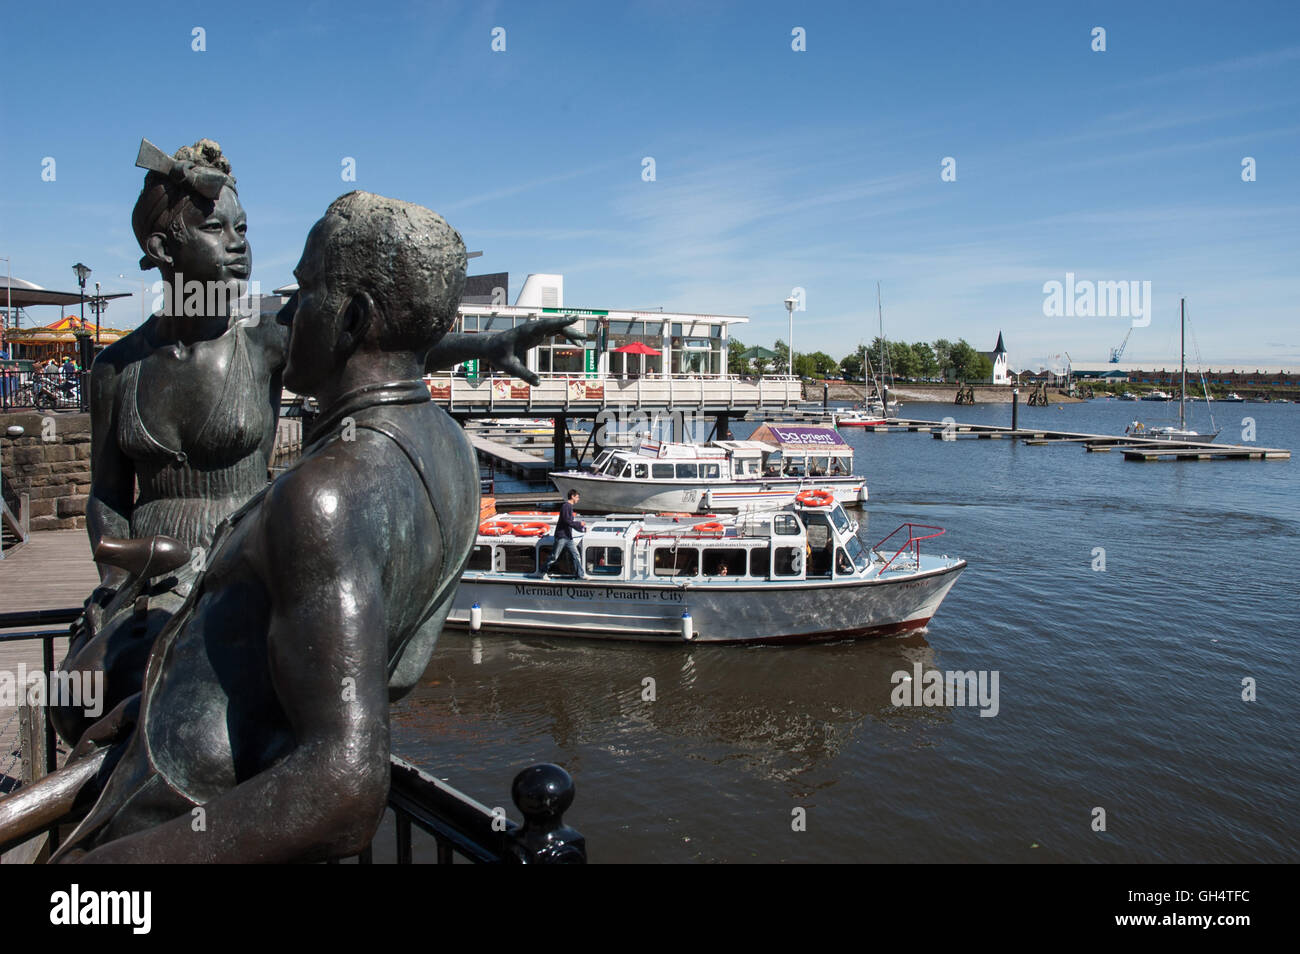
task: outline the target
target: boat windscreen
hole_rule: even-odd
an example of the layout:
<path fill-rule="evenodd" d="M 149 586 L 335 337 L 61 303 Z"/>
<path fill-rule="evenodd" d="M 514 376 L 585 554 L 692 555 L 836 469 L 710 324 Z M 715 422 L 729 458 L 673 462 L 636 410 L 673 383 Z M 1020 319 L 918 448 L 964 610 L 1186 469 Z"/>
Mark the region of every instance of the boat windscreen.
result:
<path fill-rule="evenodd" d="M 857 570 L 861 571 L 866 569 L 869 563 L 869 559 L 860 541 L 855 537 L 849 537 L 846 542 L 846 549 Z"/>
<path fill-rule="evenodd" d="M 848 531 L 851 524 L 842 506 L 838 504 L 830 512 L 831 520 L 837 532 L 844 533 Z"/>

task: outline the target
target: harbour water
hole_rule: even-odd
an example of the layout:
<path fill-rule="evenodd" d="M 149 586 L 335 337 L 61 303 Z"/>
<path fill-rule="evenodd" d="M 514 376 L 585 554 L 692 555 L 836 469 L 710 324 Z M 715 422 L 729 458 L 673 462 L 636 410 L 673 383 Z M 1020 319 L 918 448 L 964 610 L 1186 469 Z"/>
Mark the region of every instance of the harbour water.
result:
<path fill-rule="evenodd" d="M 861 536 L 873 544 L 905 520 L 944 526 L 948 533 L 928 546 L 968 559 L 969 566 L 924 634 L 804 647 L 656 646 L 446 633 L 418 689 L 393 709 L 394 751 L 482 799 L 506 805 L 511 775 L 534 761 L 556 761 L 574 773 L 578 797 L 568 819 L 587 836 L 592 862 L 957 861 L 1291 862 L 1300 858 L 1300 802 L 1295 775 L 1300 759 L 1300 693 L 1295 686 L 1298 609 L 1295 562 L 1300 503 L 1294 462 L 1133 463 L 1073 446 L 1028 447 L 1006 440 L 935 441 L 929 434 L 847 434 L 871 491 Z M 895 706 L 893 674 L 927 669 L 998 672 L 998 713 L 983 718 L 978 707 Z M 1133 418 L 1167 415 L 1165 406 L 1104 401 L 1020 410 L 1021 425 L 1118 434 Z M 1244 418 L 1254 418 L 1257 444 L 1300 448 L 1300 406 L 1216 405 L 1223 442 L 1240 442 Z M 1009 424 L 1008 405 L 906 405 L 906 417 Z M 1257 701 L 1243 701 L 1243 679 L 1255 680 Z M 1105 811 L 1105 831 L 1094 830 L 1098 807 Z"/>

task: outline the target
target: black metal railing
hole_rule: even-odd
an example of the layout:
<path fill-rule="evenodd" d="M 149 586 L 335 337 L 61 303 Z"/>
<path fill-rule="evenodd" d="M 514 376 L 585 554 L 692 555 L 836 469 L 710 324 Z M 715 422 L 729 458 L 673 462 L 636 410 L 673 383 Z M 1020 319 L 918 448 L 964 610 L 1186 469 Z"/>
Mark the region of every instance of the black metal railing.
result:
<path fill-rule="evenodd" d="M 434 837 L 437 863 L 449 865 L 457 854 L 474 863 L 506 863 L 545 864 L 586 862 L 585 838 L 564 823 L 563 814 L 574 801 L 574 780 L 561 767 L 546 763 L 526 768 L 515 777 L 511 791 L 512 801 L 524 818 L 522 825 L 508 818 L 502 809 L 492 809 L 425 772 L 395 754 L 390 757 L 390 789 L 387 803 L 395 815 L 397 863 L 408 864 L 414 860 L 413 832 L 416 827 Z M 71 624 L 81 615 L 81 607 L 0 613 L 0 629 Z M 0 643 L 36 640 L 42 643 L 42 668 L 47 675 L 55 671 L 54 640 L 69 636 L 68 628 L 0 633 Z M 57 739 L 47 707 L 44 720 L 44 774 L 52 773 L 57 765 Z M 373 845 L 357 856 L 360 863 L 373 862 Z M 61 821 L 30 833 L 24 839 L 56 830 Z"/>

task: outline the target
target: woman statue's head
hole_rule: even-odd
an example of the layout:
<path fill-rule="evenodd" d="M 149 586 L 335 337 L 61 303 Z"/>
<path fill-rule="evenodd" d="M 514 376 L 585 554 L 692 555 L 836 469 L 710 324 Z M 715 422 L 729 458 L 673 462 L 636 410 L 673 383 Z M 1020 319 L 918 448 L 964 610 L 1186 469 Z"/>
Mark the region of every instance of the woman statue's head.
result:
<path fill-rule="evenodd" d="M 149 161 L 142 191 L 133 209 L 132 226 L 143 253 L 141 269 L 159 268 L 167 280 L 177 277 L 184 281 L 215 282 L 247 281 L 251 270 L 251 253 L 246 237 L 246 218 L 236 191 L 230 165 L 216 142 L 203 138 L 192 146 L 182 147 L 171 158 L 159 153 Z"/>

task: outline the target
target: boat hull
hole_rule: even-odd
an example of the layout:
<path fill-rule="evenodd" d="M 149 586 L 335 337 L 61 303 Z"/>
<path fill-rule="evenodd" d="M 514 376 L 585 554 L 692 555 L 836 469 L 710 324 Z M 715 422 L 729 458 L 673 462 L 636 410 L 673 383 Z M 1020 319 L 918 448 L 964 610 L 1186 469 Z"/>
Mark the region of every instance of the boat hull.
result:
<path fill-rule="evenodd" d="M 708 512 L 738 510 L 759 505 L 777 507 L 791 503 L 800 492 L 809 489 L 823 489 L 831 491 L 838 502 L 851 505 L 865 503 L 868 496 L 865 480 L 859 477 L 784 478 L 748 481 L 687 482 L 622 479 L 576 472 L 556 472 L 549 476 L 562 496 L 575 489 L 581 494 L 580 509 L 591 511 L 623 512 Z"/>
<path fill-rule="evenodd" d="M 925 628 L 966 565 L 966 561 L 924 558 L 921 571 L 889 572 L 880 577 L 793 581 L 789 583 L 714 580 L 671 585 L 644 581 L 535 579 L 517 575 L 465 573 L 446 625 L 467 629 L 473 604 L 480 604 L 482 630 L 657 642 L 685 642 L 682 613 L 690 611 L 693 643 L 799 643 L 894 634 Z"/>

